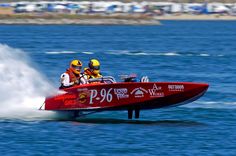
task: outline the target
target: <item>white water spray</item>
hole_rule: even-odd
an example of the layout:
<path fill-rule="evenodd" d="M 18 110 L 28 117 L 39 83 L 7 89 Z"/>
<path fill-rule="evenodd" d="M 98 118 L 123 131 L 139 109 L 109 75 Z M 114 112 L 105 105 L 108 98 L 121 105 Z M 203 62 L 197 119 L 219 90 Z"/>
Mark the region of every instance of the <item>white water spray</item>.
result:
<path fill-rule="evenodd" d="M 41 118 L 48 119 L 55 114 L 51 112 L 41 111 L 38 110 L 41 105 L 42 105 L 44 101 L 44 97 L 56 90 L 50 84 L 37 70 L 32 67 L 29 60 L 22 50 L 16 49 L 10 47 L 6 45 L 0 44 L 0 83 L 1 81 L 0 88 L 0 118 L 11 118 L 30 119 Z"/>

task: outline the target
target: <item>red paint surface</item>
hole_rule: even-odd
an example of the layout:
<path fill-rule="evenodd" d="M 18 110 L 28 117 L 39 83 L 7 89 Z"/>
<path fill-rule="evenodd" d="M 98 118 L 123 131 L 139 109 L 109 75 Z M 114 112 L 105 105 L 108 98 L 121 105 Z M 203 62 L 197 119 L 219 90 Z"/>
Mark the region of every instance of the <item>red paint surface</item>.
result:
<path fill-rule="evenodd" d="M 200 97 L 207 89 L 209 85 L 204 83 L 177 82 L 150 82 L 144 83 L 134 82 L 126 83 L 100 84 L 95 84 L 81 85 L 64 90 L 68 93 L 49 97 L 45 101 L 45 110 L 77 110 L 75 109 L 84 110 L 95 110 L 99 109 L 114 110 L 125 110 L 131 107 L 138 107 L 141 109 L 152 109 L 175 105 L 176 104 L 181 104 L 181 102 L 190 102 Z"/>

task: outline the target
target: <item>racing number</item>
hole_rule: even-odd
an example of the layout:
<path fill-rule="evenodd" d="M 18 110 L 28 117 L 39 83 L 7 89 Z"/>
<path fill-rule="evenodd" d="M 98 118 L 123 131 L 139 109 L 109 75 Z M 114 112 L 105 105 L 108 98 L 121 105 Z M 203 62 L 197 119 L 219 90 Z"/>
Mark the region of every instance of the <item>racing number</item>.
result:
<path fill-rule="evenodd" d="M 108 91 L 108 92 L 105 91 L 107 90 L 103 88 L 100 92 L 100 94 L 102 98 L 103 99 L 99 102 L 102 103 L 105 99 L 107 102 L 111 102 L 112 100 L 112 94 L 110 93 L 112 89 L 111 87 Z"/>
<path fill-rule="evenodd" d="M 113 97 L 111 93 L 112 89 L 111 87 L 107 92 L 107 90 L 103 88 L 103 90 L 102 88 L 100 92 L 99 95 L 97 90 L 90 90 L 90 103 L 88 104 L 93 104 L 93 100 L 95 97 L 95 100 L 100 100 L 99 102 L 101 103 L 105 101 L 110 102 L 112 101 Z"/>

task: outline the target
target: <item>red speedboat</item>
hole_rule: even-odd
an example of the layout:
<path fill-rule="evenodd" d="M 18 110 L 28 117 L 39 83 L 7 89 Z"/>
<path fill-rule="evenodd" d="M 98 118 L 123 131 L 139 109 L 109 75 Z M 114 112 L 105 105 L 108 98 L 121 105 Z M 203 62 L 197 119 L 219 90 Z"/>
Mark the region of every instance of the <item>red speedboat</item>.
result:
<path fill-rule="evenodd" d="M 96 112 L 100 111 L 121 110 L 128 110 L 128 116 L 130 120 L 133 115 L 133 110 L 135 113 L 135 118 L 139 118 L 139 114 L 140 110 L 154 109 L 185 104 L 193 101 L 197 99 L 203 95 L 207 90 L 209 85 L 204 83 L 180 82 L 115 82 L 111 81 L 107 83 L 95 83 L 80 85 L 66 89 L 64 89 L 64 92 L 57 95 L 51 97 L 47 97 L 44 104 L 44 110 L 57 111 L 69 111 L 74 112 L 74 116 L 79 116 L 80 112 L 87 112 L 91 111 Z M 100 79 L 100 81 L 104 81 Z"/>

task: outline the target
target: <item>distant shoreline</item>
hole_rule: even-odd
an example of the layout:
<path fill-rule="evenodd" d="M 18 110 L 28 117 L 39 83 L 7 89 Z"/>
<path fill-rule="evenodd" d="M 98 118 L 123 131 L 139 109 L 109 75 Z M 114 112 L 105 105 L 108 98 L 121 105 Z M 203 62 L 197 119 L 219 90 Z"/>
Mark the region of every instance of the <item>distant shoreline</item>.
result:
<path fill-rule="evenodd" d="M 160 25 L 160 22 L 157 20 L 136 20 L 118 19 L 44 19 L 41 18 L 37 19 L 0 19 L 0 24 L 5 25 Z"/>
<path fill-rule="evenodd" d="M 0 24 L 3 25 L 161 25 L 160 21 L 171 20 L 203 20 L 230 21 L 234 21 L 236 20 L 236 16 L 222 15 L 221 16 L 217 15 L 191 15 L 187 14 L 175 15 L 151 16 L 139 15 L 132 16 L 128 15 L 93 15 L 67 15 L 63 14 L 53 15 L 48 15 L 44 16 L 38 15 L 26 14 L 14 15 L 16 14 L 12 15 L 0 15 Z"/>
<path fill-rule="evenodd" d="M 48 14 L 44 15 L 30 14 L 14 14 L 10 15 L 0 15 L 0 24 L 7 24 L 9 25 L 20 24 L 28 25 L 26 24 L 45 25 L 53 25 L 51 24 L 60 25 L 66 24 L 79 25 L 160 25 L 161 23 L 157 20 L 153 18 L 148 16 L 138 15 L 85 15 L 78 15 L 58 14 Z"/>
<path fill-rule="evenodd" d="M 186 14 L 183 14 L 179 15 L 172 15 L 156 16 L 154 17 L 155 19 L 160 21 L 165 20 L 209 20 L 226 21 L 236 21 L 236 16 L 224 15 L 210 14 L 212 15 L 192 15 Z"/>

